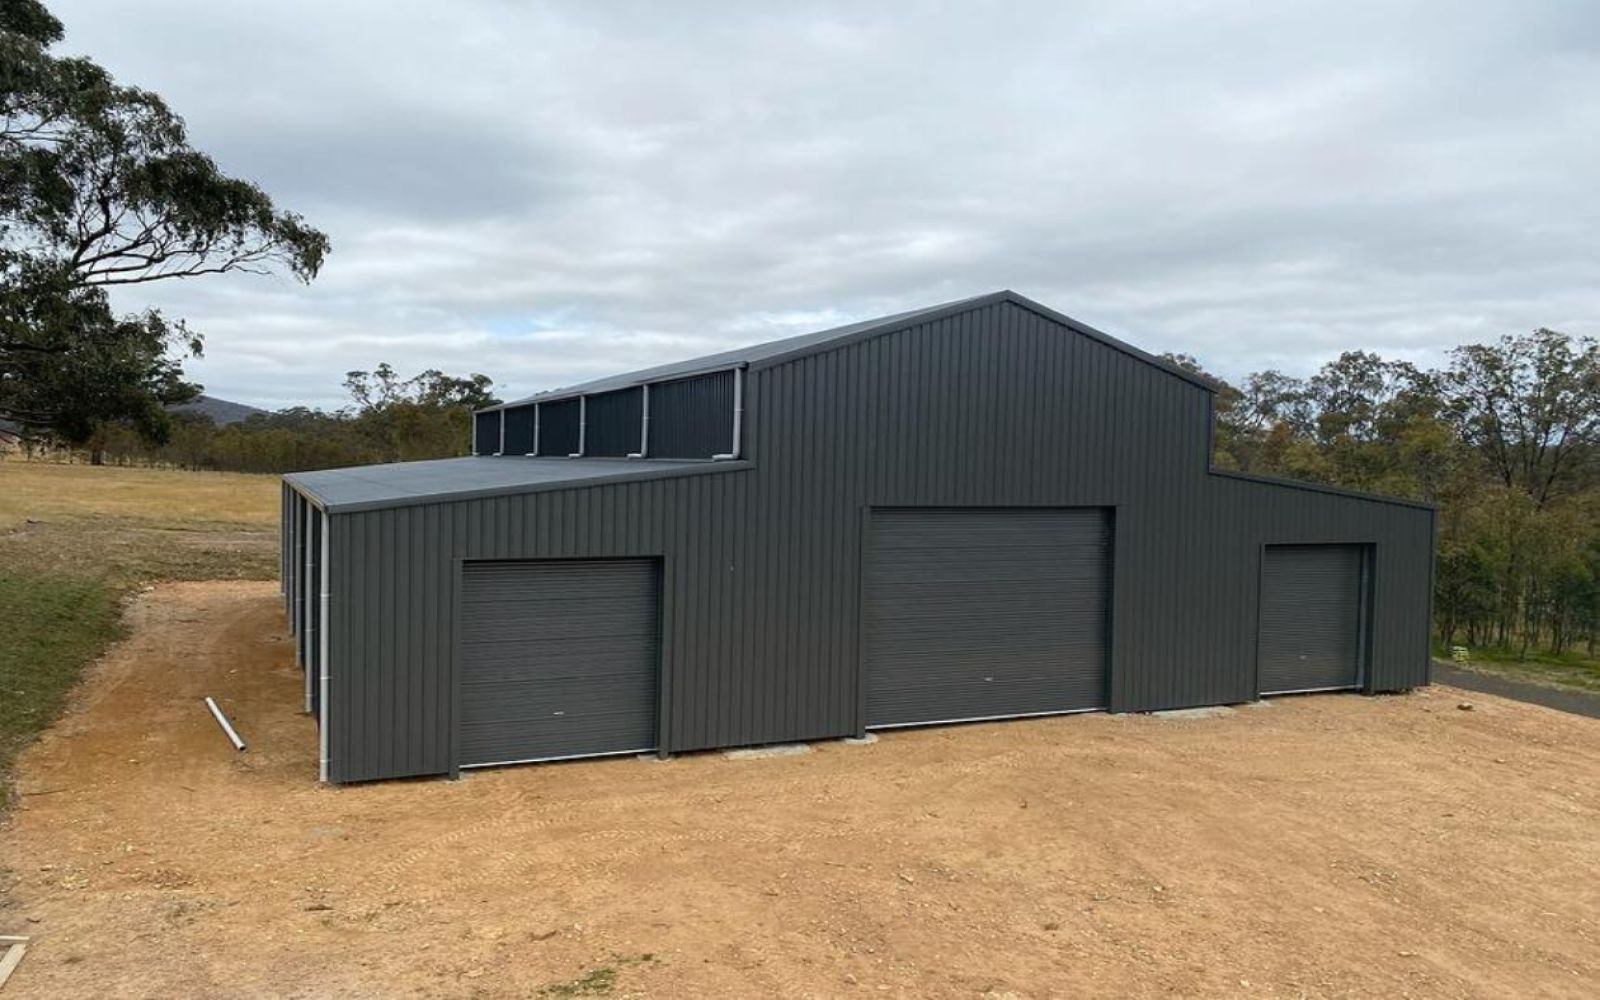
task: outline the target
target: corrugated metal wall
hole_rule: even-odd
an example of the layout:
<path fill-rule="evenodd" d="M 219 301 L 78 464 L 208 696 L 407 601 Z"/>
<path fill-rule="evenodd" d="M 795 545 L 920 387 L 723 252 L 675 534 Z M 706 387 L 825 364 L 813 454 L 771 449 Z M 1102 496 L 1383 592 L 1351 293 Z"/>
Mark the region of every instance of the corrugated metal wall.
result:
<path fill-rule="evenodd" d="M 293 530 L 291 549 L 289 556 L 290 568 L 293 575 L 291 581 L 291 630 L 296 638 L 296 662 L 304 664 L 305 623 L 304 619 L 305 601 L 304 591 L 305 579 L 306 512 L 309 506 L 300 494 L 291 490 L 290 496 Z"/>
<path fill-rule="evenodd" d="M 565 457 L 578 451 L 580 440 L 581 401 L 576 399 L 540 404 L 539 408 L 537 453 L 542 456 Z"/>
<path fill-rule="evenodd" d="M 755 468 L 333 516 L 329 776 L 342 781 L 448 772 L 454 763 L 452 712 L 460 560 L 653 556 L 663 560 L 662 744 L 670 751 L 849 735 L 863 726 L 858 672 L 860 543 L 867 507 L 880 506 L 1098 506 L 1115 508 L 1110 709 L 1117 712 L 1244 701 L 1254 696 L 1261 547 L 1272 542 L 1370 543 L 1376 552 L 1371 688 L 1390 691 L 1426 682 L 1432 512 L 1423 509 L 1207 473 L 1210 394 L 1127 354 L 1074 332 L 1015 303 L 1005 301 L 815 355 L 751 365 L 746 386 L 746 448 Z"/>
<path fill-rule="evenodd" d="M 327 627 L 321 604 L 322 540 L 331 520 L 294 488 L 285 483 L 282 492 L 280 551 L 280 572 L 290 633 L 293 638 L 296 663 L 304 672 L 306 711 L 315 712 L 319 705 L 319 684 L 323 663 L 322 631 Z"/>
<path fill-rule="evenodd" d="M 306 542 L 306 626 L 304 667 L 307 675 L 308 709 L 315 712 L 317 685 L 321 667 L 323 621 L 321 604 L 322 548 L 325 519 L 322 513 L 308 504 Z"/>
<path fill-rule="evenodd" d="M 643 431 L 642 388 L 635 387 L 591 396 L 586 399 L 586 426 L 583 452 L 587 456 L 610 457 L 623 457 L 640 451 L 643 443 Z"/>
<path fill-rule="evenodd" d="M 291 501 L 292 490 L 284 481 L 280 486 L 280 591 L 283 596 L 286 616 L 292 617 L 293 610 L 292 593 L 292 583 L 293 577 L 291 566 L 293 543 L 293 513 Z"/>
<path fill-rule="evenodd" d="M 497 411 L 479 412 L 474 415 L 474 429 L 473 454 L 482 456 L 495 454 L 500 448 L 500 413 Z"/>
<path fill-rule="evenodd" d="M 653 457 L 686 458 L 705 458 L 732 452 L 732 421 L 734 390 L 734 372 L 722 371 L 694 377 L 653 384 L 650 390 L 650 408 L 649 455 Z"/>
<path fill-rule="evenodd" d="M 510 456 L 526 456 L 534 451 L 535 406 L 524 406 L 504 410 L 504 439 L 501 453 Z"/>

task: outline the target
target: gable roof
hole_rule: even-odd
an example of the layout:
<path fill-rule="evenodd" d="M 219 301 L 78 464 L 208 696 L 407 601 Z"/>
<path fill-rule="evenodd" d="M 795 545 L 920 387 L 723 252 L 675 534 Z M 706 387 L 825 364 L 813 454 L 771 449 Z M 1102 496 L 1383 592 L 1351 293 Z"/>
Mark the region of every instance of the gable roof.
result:
<path fill-rule="evenodd" d="M 836 348 L 855 341 L 889 334 L 929 320 L 939 319 L 1006 301 L 1067 327 L 1073 331 L 1144 362 L 1208 391 L 1217 391 L 1216 383 L 1009 290 L 1003 290 L 809 333 L 558 388 L 486 408 L 484 412 L 599 393 L 745 366 L 763 367 Z"/>

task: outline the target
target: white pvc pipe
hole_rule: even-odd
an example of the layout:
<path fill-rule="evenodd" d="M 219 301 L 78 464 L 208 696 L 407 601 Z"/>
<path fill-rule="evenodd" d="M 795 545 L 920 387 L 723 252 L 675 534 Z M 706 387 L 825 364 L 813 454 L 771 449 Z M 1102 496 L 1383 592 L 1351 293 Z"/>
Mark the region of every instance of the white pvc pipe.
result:
<path fill-rule="evenodd" d="M 741 454 L 742 421 L 743 411 L 743 368 L 734 368 L 734 407 L 732 427 L 732 445 L 729 453 L 714 455 L 713 460 L 737 460 Z"/>
<path fill-rule="evenodd" d="M 586 396 L 579 396 L 580 408 L 580 422 L 578 448 L 576 452 L 569 454 L 569 458 L 583 457 L 586 440 Z"/>
<path fill-rule="evenodd" d="M 212 697 L 207 696 L 204 701 L 210 712 L 238 752 L 246 749 L 245 744 L 231 725 L 217 704 Z"/>
<path fill-rule="evenodd" d="M 649 429 L 649 384 L 645 383 L 641 387 L 641 438 L 639 450 L 635 453 L 629 453 L 628 458 L 643 458 L 647 456 Z"/>

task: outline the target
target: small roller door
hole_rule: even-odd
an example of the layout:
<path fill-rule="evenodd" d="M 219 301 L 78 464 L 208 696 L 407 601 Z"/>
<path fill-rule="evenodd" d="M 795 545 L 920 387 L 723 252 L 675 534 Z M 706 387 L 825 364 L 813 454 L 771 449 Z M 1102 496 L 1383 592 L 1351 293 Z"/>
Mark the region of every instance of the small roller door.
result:
<path fill-rule="evenodd" d="M 651 560 L 587 560 L 573 561 L 467 563 L 463 571 L 461 690 L 461 766 L 467 766 L 648 750 L 656 747 L 659 627 L 658 574 Z"/>
<path fill-rule="evenodd" d="M 1276 545 L 1265 548 L 1261 583 L 1258 687 L 1263 695 L 1359 687 L 1361 681 L 1365 549 L 1355 545 Z"/>
<path fill-rule="evenodd" d="M 930 509 L 874 511 L 871 517 L 865 616 L 865 667 L 867 675 L 867 726 L 875 727 L 1096 709 L 1106 706 L 1112 518 L 1102 509 Z"/>

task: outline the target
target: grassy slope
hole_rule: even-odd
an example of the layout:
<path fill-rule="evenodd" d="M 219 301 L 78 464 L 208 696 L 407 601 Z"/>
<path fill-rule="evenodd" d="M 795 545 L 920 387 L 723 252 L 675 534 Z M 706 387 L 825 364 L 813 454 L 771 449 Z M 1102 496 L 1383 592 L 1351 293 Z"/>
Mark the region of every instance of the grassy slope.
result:
<path fill-rule="evenodd" d="M 119 599 L 134 587 L 152 581 L 230 578 L 266 579 L 276 575 L 277 477 L 41 464 L 0 461 L 0 804 L 6 800 L 10 767 L 21 749 L 57 717 L 79 673 L 118 636 Z"/>

